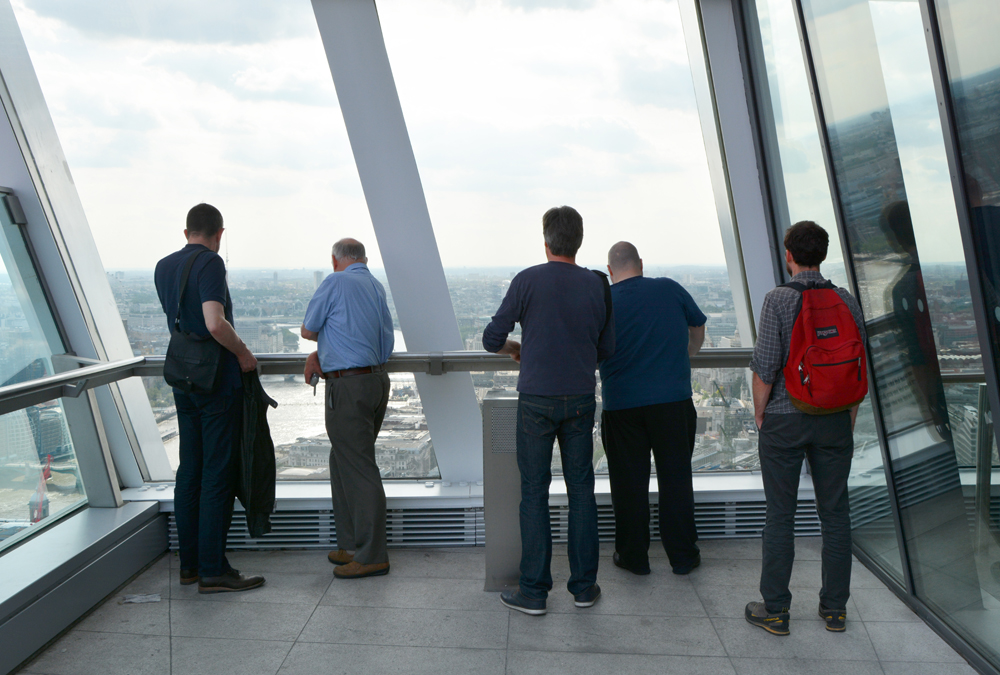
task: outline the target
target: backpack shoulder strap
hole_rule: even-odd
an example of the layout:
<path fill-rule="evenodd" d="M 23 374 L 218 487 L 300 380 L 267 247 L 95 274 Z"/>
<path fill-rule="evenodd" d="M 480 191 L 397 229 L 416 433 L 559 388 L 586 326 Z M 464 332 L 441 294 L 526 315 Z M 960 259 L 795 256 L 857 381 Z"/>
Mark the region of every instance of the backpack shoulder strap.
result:
<path fill-rule="evenodd" d="M 806 283 L 791 281 L 781 285 L 781 287 L 787 287 L 801 293 L 807 290 L 818 289 L 830 289 L 832 290 L 838 288 L 829 280 L 824 280 L 820 281 L 810 281 Z"/>
<path fill-rule="evenodd" d="M 801 293 L 810 288 L 811 287 L 799 282 L 791 281 L 781 285 L 780 287 L 786 287 L 796 291 L 796 292 Z"/>
<path fill-rule="evenodd" d="M 602 335 L 611 320 L 613 308 L 612 303 L 612 298 L 610 284 L 607 275 L 597 270 L 590 270 L 601 279 L 603 287 L 606 312 L 606 316 L 604 325 L 601 330 Z"/>
<path fill-rule="evenodd" d="M 180 312 L 184 293 L 187 285 L 190 272 L 196 259 L 205 250 L 199 250 L 191 255 L 186 262 L 181 275 L 181 280 L 178 297 L 177 311 L 175 315 L 174 326 L 174 331 L 180 331 Z"/>

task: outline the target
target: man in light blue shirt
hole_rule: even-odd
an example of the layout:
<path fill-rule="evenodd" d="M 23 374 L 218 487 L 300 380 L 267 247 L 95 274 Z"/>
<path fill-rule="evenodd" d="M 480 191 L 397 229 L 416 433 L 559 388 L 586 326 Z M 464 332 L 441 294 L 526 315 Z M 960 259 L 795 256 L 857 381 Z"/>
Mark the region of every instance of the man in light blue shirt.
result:
<path fill-rule="evenodd" d="M 353 239 L 342 239 L 333 245 L 332 258 L 334 272 L 323 281 L 310 301 L 301 330 L 302 338 L 318 342 L 318 351 L 309 355 L 304 375 L 308 383 L 315 374 L 325 379 L 325 422 L 331 444 L 330 474 L 338 550 L 328 553 L 328 559 L 335 565 L 334 576 L 347 579 L 383 575 L 389 572 L 386 538 L 386 499 L 375 455 L 375 443 L 387 407 L 390 385 L 384 366 L 394 347 L 394 333 L 384 287 L 369 271 L 363 244 Z"/>

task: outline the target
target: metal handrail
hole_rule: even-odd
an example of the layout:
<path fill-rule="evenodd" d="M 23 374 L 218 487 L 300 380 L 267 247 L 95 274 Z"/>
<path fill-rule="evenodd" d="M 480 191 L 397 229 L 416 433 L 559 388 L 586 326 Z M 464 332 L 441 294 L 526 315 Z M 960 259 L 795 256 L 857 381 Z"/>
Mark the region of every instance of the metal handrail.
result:
<path fill-rule="evenodd" d="M 90 389 L 135 376 L 162 377 L 165 356 L 150 355 L 115 361 L 94 364 L 17 384 L 0 387 L 0 415 L 63 397 L 76 397 Z M 487 372 L 519 370 L 520 365 L 508 356 L 482 352 L 398 352 L 393 354 L 386 365 L 387 372 L 411 372 L 438 375 L 450 372 Z M 725 350 L 706 350 L 691 358 L 692 368 L 743 368 L 747 366 L 752 353 L 751 349 L 729 349 Z M 285 375 L 302 373 L 307 354 L 259 354 L 257 358 L 261 374 Z"/>
<path fill-rule="evenodd" d="M 0 415 L 63 397 L 76 397 L 87 390 L 134 376 L 161 377 L 165 357 L 150 355 L 110 362 L 94 364 L 17 384 L 0 387 Z M 450 372 L 487 372 L 519 370 L 520 364 L 506 356 L 486 352 L 453 351 L 449 352 L 394 352 L 386 365 L 387 372 L 409 372 L 439 375 Z M 734 349 L 711 349 L 700 352 L 690 359 L 692 368 L 747 368 L 752 354 L 752 348 Z M 307 354 L 259 354 L 257 358 L 261 374 L 280 375 L 302 374 Z M 951 373 L 941 374 L 944 384 L 973 383 L 985 383 L 985 374 L 980 373 Z"/>
<path fill-rule="evenodd" d="M 63 397 L 75 398 L 87 390 L 121 380 L 138 374 L 137 369 L 145 363 L 145 357 L 140 356 L 124 360 L 95 364 L 16 384 L 0 387 L 0 415 Z"/>

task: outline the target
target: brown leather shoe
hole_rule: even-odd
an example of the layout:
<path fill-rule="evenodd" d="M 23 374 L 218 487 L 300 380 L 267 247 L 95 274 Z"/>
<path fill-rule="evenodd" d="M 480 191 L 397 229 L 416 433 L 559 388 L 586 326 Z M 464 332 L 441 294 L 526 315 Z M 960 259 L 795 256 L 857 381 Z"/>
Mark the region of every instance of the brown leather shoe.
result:
<path fill-rule="evenodd" d="M 197 569 L 180 569 L 180 585 L 191 585 L 199 582 L 199 574 Z"/>
<path fill-rule="evenodd" d="M 341 579 L 351 579 L 385 575 L 389 573 L 390 566 L 388 562 L 372 564 L 363 564 L 353 561 L 342 566 L 335 568 L 334 572 L 334 576 Z"/>
<path fill-rule="evenodd" d="M 345 565 L 353 561 L 353 554 L 349 553 L 343 549 L 339 549 L 336 551 L 331 551 L 328 555 L 328 559 L 332 564 L 340 566 L 341 565 Z"/>

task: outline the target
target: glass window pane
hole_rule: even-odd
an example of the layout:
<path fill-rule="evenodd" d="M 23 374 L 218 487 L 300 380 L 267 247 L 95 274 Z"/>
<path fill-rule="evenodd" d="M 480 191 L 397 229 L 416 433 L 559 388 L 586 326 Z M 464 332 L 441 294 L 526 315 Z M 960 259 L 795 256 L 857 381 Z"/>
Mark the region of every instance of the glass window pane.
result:
<path fill-rule="evenodd" d="M 31 534 L 86 500 L 85 490 L 79 473 L 73 442 L 60 401 L 52 401 L 0 416 L 0 550 Z"/>
<path fill-rule="evenodd" d="M 86 212 L 135 354 L 164 354 L 170 334 L 153 285 L 152 270 L 157 260 L 182 246 L 185 213 L 202 200 L 221 208 L 227 226 L 220 253 L 226 258 L 237 333 L 256 353 L 314 351 L 314 343 L 300 343 L 297 332 L 315 287 L 331 271 L 330 247 L 339 237 L 355 237 L 365 244 L 371 269 L 390 292 L 311 4 L 306 0 L 276 3 L 260 0 L 222 6 L 207 2 L 178 11 L 171 4 L 89 0 L 71 6 L 24 0 L 13 6 Z M 291 402 L 300 392 L 289 383 L 288 404 L 271 413 L 281 428 L 302 427 L 274 438 L 277 445 L 311 437 L 315 419 Z M 419 444 L 430 458 L 414 465 L 397 459 L 392 476 L 433 476 L 437 465 L 420 407 L 401 405 L 402 399 L 393 402 L 424 429 Z M 148 379 L 151 406 L 163 408 L 163 385 Z M 415 383 L 393 387 L 419 401 Z M 142 247 L 121 233 L 142 230 Z M 280 382 L 277 400 L 283 402 L 285 384 Z M 297 386 L 312 395 L 299 376 Z M 404 349 L 398 331 L 396 351 Z M 302 419 L 283 421 L 298 412 Z"/>
<path fill-rule="evenodd" d="M 444 0 L 379 0 L 379 17 L 463 339 L 474 346 L 502 297 L 502 284 L 523 268 L 545 262 L 540 217 L 550 207 L 568 203 L 584 217 L 585 237 L 577 259 L 580 264 L 603 271 L 609 247 L 623 238 L 636 244 L 649 274 L 661 274 L 669 265 L 672 274 L 691 277 L 714 300 L 707 328 L 711 347 L 736 339 L 735 315 L 677 2 L 671 0 L 535 5 L 519 3 L 457 3 Z"/>
<path fill-rule="evenodd" d="M 964 258 L 919 4 L 900 0 L 803 0 L 803 8 L 851 256 L 865 314 L 881 418 L 885 429 L 909 566 L 917 595 L 953 626 L 962 623 L 965 611 L 983 609 L 987 562 L 974 545 L 964 491 L 965 471 L 959 471 L 958 442 L 941 375 L 946 358 L 965 348 L 978 355 L 978 344 L 944 347 L 941 330 L 955 319 L 948 303 L 968 297 L 967 284 L 961 284 Z"/>

